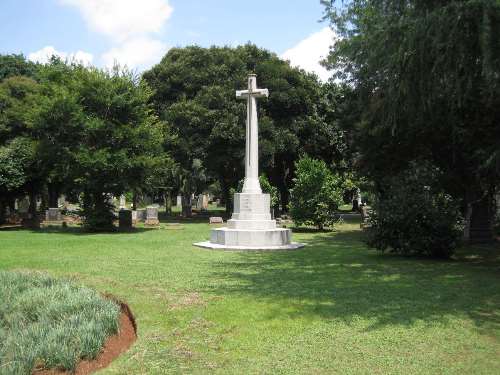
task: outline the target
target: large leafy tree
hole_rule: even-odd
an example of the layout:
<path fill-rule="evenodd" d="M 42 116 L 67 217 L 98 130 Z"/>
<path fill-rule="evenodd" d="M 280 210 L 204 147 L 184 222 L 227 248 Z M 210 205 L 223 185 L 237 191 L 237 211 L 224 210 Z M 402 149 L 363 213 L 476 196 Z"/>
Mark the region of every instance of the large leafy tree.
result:
<path fill-rule="evenodd" d="M 490 215 L 491 193 L 499 181 L 500 125 L 500 2 L 496 0 L 455 0 L 451 1 L 399 0 L 349 0 L 336 4 L 332 1 L 323 1 L 332 26 L 341 37 L 335 43 L 325 64 L 331 68 L 352 87 L 359 114 L 355 131 L 355 144 L 361 156 L 358 165 L 376 184 L 381 193 L 384 189 L 384 181 L 408 168 L 413 160 L 427 160 L 439 168 L 443 177 L 439 182 L 448 192 L 463 202 L 463 211 L 470 225 L 474 226 Z"/>
<path fill-rule="evenodd" d="M 125 71 L 116 70 L 108 72 L 76 65 L 68 65 L 55 61 L 43 70 L 41 81 L 45 94 L 36 124 L 36 131 L 40 140 L 39 154 L 52 182 L 64 182 L 64 190 L 80 196 L 85 222 L 88 228 L 94 230 L 106 230 L 112 228 L 113 215 L 109 201 L 110 195 L 118 195 L 138 187 L 145 181 L 148 173 L 155 164 L 155 159 L 158 154 L 162 130 L 159 122 L 150 109 L 149 102 L 150 91 L 146 86 L 138 81 L 135 76 Z"/>
<path fill-rule="evenodd" d="M 38 160 L 35 153 L 37 143 L 33 136 L 33 115 L 38 107 L 40 90 L 39 85 L 33 79 L 23 76 L 11 76 L 0 81 L 0 221 L 2 221 L 6 206 L 13 206 L 13 201 L 16 197 L 28 193 L 30 197 L 30 211 L 34 216 L 36 209 L 35 197 L 44 175 L 38 167 Z"/>
<path fill-rule="evenodd" d="M 250 44 L 236 48 L 220 47 L 204 48 L 198 47 L 176 48 L 170 50 L 160 63 L 144 74 L 144 78 L 155 90 L 153 101 L 160 116 L 170 123 L 176 134 L 176 142 L 166 145 L 185 172 L 185 176 L 193 176 L 192 167 L 195 160 L 200 160 L 209 178 L 218 179 L 229 209 L 229 192 L 243 176 L 244 145 L 246 109 L 245 102 L 236 100 L 234 91 L 244 88 L 249 73 L 257 73 L 259 86 L 271 89 L 269 100 L 259 100 L 260 136 L 260 160 L 261 168 L 279 189 L 284 208 L 288 201 L 288 190 L 294 174 L 294 162 L 303 151 L 330 161 L 343 157 L 340 151 L 343 145 L 342 133 L 336 125 L 335 116 L 328 117 L 322 109 L 331 108 L 332 101 L 339 96 L 333 90 L 325 88 L 316 77 L 294 68 L 270 52 Z M 196 183 L 185 184 L 184 195 L 190 195 Z"/>

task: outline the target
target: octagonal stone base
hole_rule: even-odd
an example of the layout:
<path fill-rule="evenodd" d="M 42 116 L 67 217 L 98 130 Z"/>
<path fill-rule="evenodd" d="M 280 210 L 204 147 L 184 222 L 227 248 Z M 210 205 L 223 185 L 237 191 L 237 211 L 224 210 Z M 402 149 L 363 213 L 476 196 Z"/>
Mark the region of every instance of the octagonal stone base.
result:
<path fill-rule="evenodd" d="M 211 238 L 209 242 L 196 243 L 193 245 L 205 248 L 216 249 L 239 250 L 287 250 L 296 249 L 305 245 L 291 242 L 291 230 L 283 228 L 277 228 L 275 220 L 272 220 L 270 213 L 270 198 L 269 194 L 254 193 L 236 193 L 234 196 L 234 212 L 231 220 L 228 220 L 227 227 L 212 229 L 211 234 Z"/>
<path fill-rule="evenodd" d="M 212 229 L 211 236 L 211 240 L 206 242 L 196 243 L 193 245 L 205 248 L 216 249 L 239 250 L 289 250 L 301 248 L 305 244 L 295 243 L 291 243 L 291 232 L 289 229 L 279 228 L 264 230 L 252 230 L 225 228 Z"/>

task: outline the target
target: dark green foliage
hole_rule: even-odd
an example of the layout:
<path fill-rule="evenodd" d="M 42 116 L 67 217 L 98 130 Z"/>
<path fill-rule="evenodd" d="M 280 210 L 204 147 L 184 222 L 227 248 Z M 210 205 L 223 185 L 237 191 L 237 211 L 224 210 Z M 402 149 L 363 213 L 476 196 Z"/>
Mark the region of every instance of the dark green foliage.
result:
<path fill-rule="evenodd" d="M 73 371 L 80 359 L 94 359 L 102 348 L 106 338 L 118 332 L 120 307 L 113 302 L 105 299 L 95 291 L 75 285 L 67 281 L 54 279 L 46 275 L 38 273 L 25 273 L 0 271 L 0 343 L 0 374 L 31 374 L 36 365 L 48 369 L 62 369 Z"/>
<path fill-rule="evenodd" d="M 134 76 L 125 71 L 104 72 L 93 68 L 89 69 L 79 66 L 68 66 L 57 62 L 47 67 L 43 73 L 42 83 L 46 93 L 36 123 L 36 131 L 40 140 L 39 155 L 52 181 L 64 183 L 67 191 L 80 195 L 85 225 L 90 230 L 112 230 L 114 216 L 111 211 L 112 207 L 108 202 L 111 194 L 117 196 L 142 184 L 146 179 L 147 172 L 155 163 L 155 158 L 159 150 L 161 134 L 161 128 L 155 116 L 152 115 L 148 102 L 150 94 L 146 86 L 137 82 Z"/>
<path fill-rule="evenodd" d="M 311 224 L 320 229 L 333 224 L 334 217 L 334 213 L 342 203 L 343 189 L 341 179 L 337 176 L 333 174 L 324 161 L 315 159 L 305 156 L 296 163 L 296 176 L 293 181 L 294 183 L 291 193 L 290 204 L 290 213 L 296 225 Z"/>
<path fill-rule="evenodd" d="M 399 176 L 391 179 L 382 197 L 378 200 L 370 217 L 371 226 L 368 230 L 368 244 L 382 251 L 389 251 L 406 255 L 421 255 L 439 258 L 447 258 L 451 256 L 462 239 L 464 226 L 462 217 L 458 206 L 451 196 L 433 188 L 438 173 L 435 169 L 419 165 L 415 163 L 410 170 Z"/>
<path fill-rule="evenodd" d="M 326 15 L 336 32 L 342 37 L 337 40 L 325 64 L 338 72 L 353 88 L 352 102 L 356 104 L 358 116 L 351 129 L 354 136 L 353 146 L 360 156 L 357 163 L 361 170 L 380 187 L 386 179 L 396 175 L 407 169 L 411 160 L 427 160 L 443 172 L 438 183 L 460 203 L 464 212 L 492 191 L 500 182 L 500 46 L 500 2 L 492 0 L 417 1 L 382 0 L 349 0 L 335 5 L 328 1 L 322 1 L 326 7 Z"/>
<path fill-rule="evenodd" d="M 14 54 L 10 55 L 0 55 L 0 81 L 10 77 L 18 76 L 35 77 L 37 73 L 37 65 L 31 61 L 27 61 L 23 55 L 17 55 Z"/>
<path fill-rule="evenodd" d="M 30 177 L 27 168 L 33 163 L 34 157 L 34 149 L 32 141 L 26 138 L 17 137 L 4 146 L 0 146 L 0 195 L 4 196 L 16 191 L 25 185 Z"/>
<path fill-rule="evenodd" d="M 36 81 L 30 78 L 21 76 L 13 76 L 0 81 L 0 223 L 3 222 L 4 211 L 9 201 L 21 195 L 34 191 L 39 184 L 42 176 L 36 155 L 37 142 L 34 136 L 33 127 L 33 117 L 37 110 L 40 99 L 39 93 L 40 89 Z"/>
<path fill-rule="evenodd" d="M 269 194 L 271 199 L 271 207 L 274 207 L 279 206 L 280 202 L 280 198 L 279 193 L 277 188 L 271 184 L 269 180 L 265 174 L 261 174 L 259 177 L 259 180 L 263 193 Z"/>
<path fill-rule="evenodd" d="M 172 48 L 160 63 L 144 74 L 144 78 L 155 90 L 153 101 L 159 115 L 171 125 L 176 138 L 165 145 L 182 168 L 184 178 L 189 178 L 194 159 L 200 159 L 208 181 L 219 180 L 224 199 L 229 201 L 231 188 L 235 188 L 243 175 L 245 132 L 246 102 L 235 99 L 235 91 L 246 88 L 248 73 L 257 73 L 259 86 L 270 89 L 270 97 L 266 100 L 259 100 L 260 168 L 269 178 L 272 184 L 278 188 L 284 205 L 288 202 L 288 190 L 294 174 L 294 162 L 300 154 L 305 152 L 329 161 L 342 159 L 344 140 L 336 124 L 335 106 L 342 93 L 335 86 L 327 87 L 320 84 L 316 77 L 294 68 L 270 52 L 249 44 L 235 48 L 223 47 L 202 48 L 198 47 Z M 197 182 L 188 183 L 191 190 Z M 185 191 L 189 196 L 192 191 Z"/>

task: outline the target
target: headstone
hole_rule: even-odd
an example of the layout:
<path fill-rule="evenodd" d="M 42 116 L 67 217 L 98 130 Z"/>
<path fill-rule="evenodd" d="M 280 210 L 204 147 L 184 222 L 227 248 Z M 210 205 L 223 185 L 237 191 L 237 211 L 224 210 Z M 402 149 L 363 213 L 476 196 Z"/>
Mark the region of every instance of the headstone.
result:
<path fill-rule="evenodd" d="M 122 229 L 131 229 L 132 227 L 132 211 L 130 210 L 121 209 L 119 212 L 119 228 Z"/>
<path fill-rule="evenodd" d="M 146 209 L 139 209 L 137 210 L 133 210 L 132 213 L 132 220 L 135 225 L 138 222 L 145 221 L 146 219 Z"/>
<path fill-rule="evenodd" d="M 198 243 L 194 244 L 201 247 L 217 249 L 260 250 L 295 249 L 304 245 L 291 242 L 291 230 L 283 228 L 278 228 L 271 216 L 271 202 L 269 194 L 263 194 L 259 181 L 258 166 L 258 133 L 257 98 L 268 97 L 268 89 L 257 89 L 256 76 L 252 74 L 248 79 L 248 89 L 236 92 L 236 98 L 246 100 L 247 106 L 245 163 L 245 178 L 242 192 L 234 194 L 234 211 L 232 217 L 227 223 L 227 227 L 215 228 L 211 230 L 211 238 L 209 242 Z"/>
<path fill-rule="evenodd" d="M 183 196 L 179 195 L 177 197 L 176 205 L 178 208 L 182 208 L 182 197 Z"/>
<path fill-rule="evenodd" d="M 21 213 L 28 213 L 29 209 L 29 199 L 26 197 L 23 198 L 17 201 L 17 208 L 20 214 Z"/>
<path fill-rule="evenodd" d="M 362 221 L 360 225 L 361 228 L 368 228 L 371 226 L 370 222 L 370 218 L 371 210 L 365 205 L 366 206 L 361 206 L 360 210 L 361 216 L 361 221 Z"/>
<path fill-rule="evenodd" d="M 61 207 L 65 208 L 66 206 L 66 197 L 63 195 L 58 198 L 58 207 L 60 207 L 61 209 Z"/>
<path fill-rule="evenodd" d="M 359 188 L 357 188 L 353 198 L 352 205 L 352 210 L 356 212 L 360 210 L 359 209 L 361 205 L 361 193 Z"/>
<path fill-rule="evenodd" d="M 121 209 L 125 209 L 126 207 L 126 197 L 123 195 L 120 196 L 119 208 Z"/>
<path fill-rule="evenodd" d="M 148 206 L 146 210 L 146 218 L 145 225 L 148 226 L 157 226 L 159 225 L 158 214 L 158 207 L 156 206 Z"/>
<path fill-rule="evenodd" d="M 209 224 L 223 224 L 224 222 L 222 218 L 223 217 L 210 217 L 209 220 Z"/>
<path fill-rule="evenodd" d="M 208 196 L 205 194 L 200 194 L 198 197 L 196 207 L 197 210 L 202 211 L 202 210 L 205 211 L 208 209 Z"/>
<path fill-rule="evenodd" d="M 50 209 L 46 210 L 46 214 L 45 221 L 48 222 L 61 222 L 62 220 L 62 216 L 61 212 L 59 208 L 48 208 Z"/>

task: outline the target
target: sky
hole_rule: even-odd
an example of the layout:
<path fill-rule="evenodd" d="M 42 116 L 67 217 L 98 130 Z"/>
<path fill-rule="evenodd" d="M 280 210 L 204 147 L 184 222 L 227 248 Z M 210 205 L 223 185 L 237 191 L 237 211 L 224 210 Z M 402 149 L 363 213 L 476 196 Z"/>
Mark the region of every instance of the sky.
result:
<path fill-rule="evenodd" d="M 141 72 L 158 63 L 170 48 L 197 45 L 204 47 L 228 45 L 235 46 L 250 42 L 274 52 L 294 65 L 315 73 L 323 80 L 327 80 L 331 74 L 319 65 L 319 60 L 326 56 L 335 36 L 326 22 L 319 22 L 324 12 L 319 0 L 255 0 L 251 1 L 231 0 L 0 0 L 0 54 L 21 53 L 33 61 L 44 62 L 53 54 L 100 67 L 111 67 L 116 62 Z"/>

